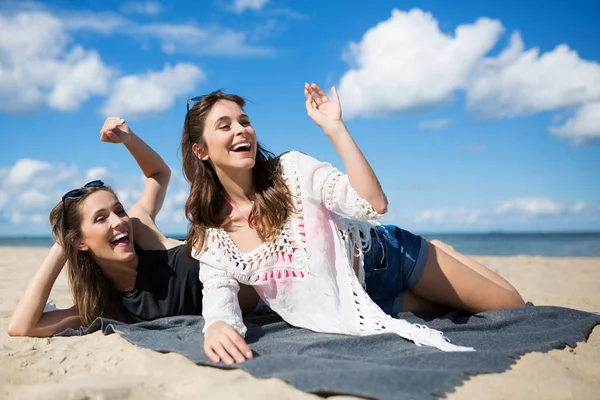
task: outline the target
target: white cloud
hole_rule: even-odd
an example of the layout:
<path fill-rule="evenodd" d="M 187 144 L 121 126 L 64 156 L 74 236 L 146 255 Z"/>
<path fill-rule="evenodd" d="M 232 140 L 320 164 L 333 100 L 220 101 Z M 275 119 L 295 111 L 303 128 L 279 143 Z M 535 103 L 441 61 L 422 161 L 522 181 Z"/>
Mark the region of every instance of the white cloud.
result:
<path fill-rule="evenodd" d="M 130 187 L 126 188 L 120 188 L 115 190 L 119 199 L 123 205 L 127 208 L 132 206 L 140 197 L 142 193 L 143 189 L 142 185 L 138 186 L 134 184 Z"/>
<path fill-rule="evenodd" d="M 233 3 L 230 8 L 234 12 L 240 14 L 249 9 L 254 10 L 259 10 L 263 8 L 270 0 L 233 0 Z"/>
<path fill-rule="evenodd" d="M 578 201 L 572 206 L 571 211 L 574 213 L 580 213 L 586 209 L 586 205 L 584 202 L 580 201 Z"/>
<path fill-rule="evenodd" d="M 47 192 L 43 192 L 35 188 L 30 188 L 21 193 L 16 200 L 19 202 L 22 209 L 31 210 L 43 209 L 49 205 L 56 202 Z"/>
<path fill-rule="evenodd" d="M 237 56 L 260 55 L 267 55 L 272 53 L 271 48 L 249 45 L 246 33 L 219 26 L 207 28 L 198 27 L 194 24 L 157 24 L 139 25 L 133 24 L 124 33 L 119 30 L 115 32 L 141 38 L 158 39 L 161 44 L 162 51 L 168 54 L 184 53 L 202 55 L 207 54 Z"/>
<path fill-rule="evenodd" d="M 19 225 L 24 219 L 24 215 L 19 212 L 14 212 L 10 214 L 10 221 L 15 225 Z"/>
<path fill-rule="evenodd" d="M 552 126 L 549 132 L 578 143 L 600 139 L 600 63 L 583 59 L 565 43 L 543 54 L 538 48 L 525 49 L 522 38 L 517 31 L 511 35 L 509 45 L 497 56 L 485 57 L 488 52 L 495 47 L 503 31 L 500 21 L 481 18 L 474 23 L 458 25 L 453 36 L 440 31 L 437 20 L 430 14 L 416 8 L 407 12 L 393 10 L 391 17 L 368 30 L 360 42 L 349 44 L 344 56 L 351 68 L 340 78 L 339 89 L 346 117 L 368 117 L 394 114 L 410 110 L 421 110 L 442 105 L 452 99 L 455 92 L 466 91 L 467 109 L 475 114 L 485 118 L 514 117 L 548 111 L 560 111 L 575 108 L 575 115 L 560 126 Z M 424 129 L 437 129 L 444 126 L 444 122 L 424 121 L 418 125 Z M 559 124 L 555 114 L 551 123 Z"/>
<path fill-rule="evenodd" d="M 585 104 L 575 111 L 575 115 L 567 120 L 562 126 L 554 126 L 550 128 L 550 132 L 559 137 L 570 139 L 577 144 L 600 139 L 600 101 Z"/>
<path fill-rule="evenodd" d="M 0 218 L 6 218 L 13 225 L 27 225 L 29 228 L 31 225 L 31 223 L 38 225 L 42 224 L 48 221 L 48 216 L 41 214 L 28 214 L 20 212 L 15 212 L 8 214 L 0 215 Z M 48 232 L 45 233 L 48 234 Z"/>
<path fill-rule="evenodd" d="M 11 187 L 24 185 L 29 183 L 37 174 L 45 172 L 51 169 L 51 165 L 49 163 L 31 159 L 20 159 L 15 164 L 15 166 L 9 169 L 5 180 L 4 184 Z"/>
<path fill-rule="evenodd" d="M 80 104 L 89 99 L 92 94 L 99 95 L 107 92 L 110 79 L 113 74 L 112 70 L 104 66 L 99 56 L 94 52 L 89 52 L 86 54 L 82 48 L 78 47 L 69 55 L 70 67 L 61 71 L 49 96 L 48 103 L 52 108 L 63 111 L 73 111 L 78 109 Z"/>
<path fill-rule="evenodd" d="M 59 201 L 63 193 L 72 188 L 79 176 L 77 167 L 72 165 L 55 164 L 33 159 L 20 159 L 11 167 L 7 168 L 7 173 L 0 177 L 0 207 L 10 221 L 29 221 L 28 216 L 31 212 L 40 211 L 49 212 L 51 207 Z M 63 191 L 56 188 L 69 187 Z"/>
<path fill-rule="evenodd" d="M 155 15 L 160 14 L 164 7 L 158 2 L 154 1 L 146 1 L 144 2 L 132 2 L 124 3 L 121 7 L 121 11 L 125 13 L 140 14 L 152 16 Z"/>
<path fill-rule="evenodd" d="M 226 27 L 215 25 L 201 27 L 192 21 L 184 24 L 145 24 L 132 21 L 114 12 L 83 12 L 67 11 L 52 13 L 45 7 L 39 5 L 35 7 L 11 7 L 22 11 L 10 11 L 10 7 L 0 9 L 0 110 L 10 113 L 32 112 L 45 106 L 62 111 L 75 111 L 92 96 L 103 96 L 111 92 L 111 102 L 115 101 L 115 93 L 121 92 L 115 85 L 137 79 L 146 80 L 145 74 L 134 74 L 118 79 L 118 72 L 105 64 L 97 52 L 87 49 L 75 43 L 73 35 L 82 32 L 104 35 L 122 35 L 141 42 L 142 47 L 149 47 L 151 42 L 157 42 L 163 51 L 170 54 L 181 53 L 200 55 L 206 54 L 236 56 L 267 55 L 274 53 L 271 48 L 250 44 L 249 34 Z M 159 12 L 160 3 L 150 1 L 131 3 L 123 7 L 147 13 Z M 179 73 L 188 72 L 200 77 L 197 66 L 193 72 L 188 64 L 180 64 L 187 67 L 174 68 Z"/>
<path fill-rule="evenodd" d="M 79 46 L 69 46 L 70 39 L 66 32 L 63 22 L 50 14 L 38 11 L 13 14 L 0 13 L 0 109 L 12 113 L 26 112 L 39 107 L 45 103 L 52 108 L 65 111 L 75 110 L 92 95 L 101 95 L 106 92 L 109 80 L 113 72 L 109 67 L 105 66 L 98 55 L 92 51 L 87 51 Z"/>
<path fill-rule="evenodd" d="M 453 119 L 447 118 L 444 119 L 428 120 L 419 121 L 418 126 L 419 128 L 423 129 L 434 130 L 438 130 L 443 129 L 447 127 L 451 124 L 452 120 Z"/>
<path fill-rule="evenodd" d="M 44 234 L 48 234 L 48 215 L 52 207 L 61 201 L 61 196 L 69 190 L 79 187 L 89 180 L 103 178 L 112 173 L 108 168 L 99 166 L 82 171 L 76 166 L 31 159 L 20 159 L 10 166 L 0 166 L 0 231 Z M 183 179 L 179 170 L 175 170 L 166 196 L 164 205 L 159 215 L 161 226 L 165 233 L 183 234 L 186 230 L 186 224 L 183 205 L 188 196 L 189 186 Z M 120 174 L 115 190 L 125 207 L 129 207 L 141 197 L 146 178 L 136 172 L 132 174 Z"/>
<path fill-rule="evenodd" d="M 4 191 L 0 191 L 0 209 L 3 209 L 7 203 L 11 200 L 10 196 Z"/>
<path fill-rule="evenodd" d="M 32 214 L 30 217 L 31 222 L 36 224 L 40 224 L 44 223 L 47 219 L 48 218 L 46 215 L 40 214 Z"/>
<path fill-rule="evenodd" d="M 77 167 L 73 165 L 58 164 L 54 164 L 32 159 L 20 159 L 15 162 L 15 165 L 9 168 L 4 178 L 0 183 L 0 188 L 7 191 L 20 190 L 23 186 L 36 187 L 42 190 L 50 189 L 59 184 L 71 181 L 77 174 Z"/>
<path fill-rule="evenodd" d="M 189 192 L 188 190 L 180 190 L 175 194 L 174 198 L 175 204 L 184 204 L 188 198 Z"/>
<path fill-rule="evenodd" d="M 142 48 L 150 48 L 150 43 L 157 41 L 160 45 L 160 49 L 168 54 L 223 55 L 239 57 L 269 55 L 273 53 L 272 48 L 250 44 L 249 35 L 242 31 L 238 31 L 228 27 L 212 24 L 208 26 L 200 26 L 194 21 L 183 23 L 141 23 L 125 18 L 119 14 L 108 12 L 71 12 L 60 15 L 68 31 L 76 32 L 80 31 L 95 32 L 104 35 L 119 35 L 129 37 L 142 42 Z"/>
<path fill-rule="evenodd" d="M 483 213 L 481 210 L 455 209 L 456 210 L 448 209 L 426 209 L 424 210 L 420 210 L 414 217 L 415 222 L 420 223 L 432 222 L 438 224 L 461 224 L 472 225 L 478 222 Z"/>
<path fill-rule="evenodd" d="M 600 204 L 593 205 L 578 201 L 570 205 L 564 204 L 550 198 L 542 197 L 518 197 L 501 202 L 497 207 L 484 209 L 426 209 L 409 212 L 404 211 L 397 214 L 394 218 L 402 220 L 402 225 L 410 225 L 423 229 L 449 228 L 455 230 L 473 230 L 507 228 L 512 229 L 516 228 L 555 227 L 559 228 L 575 224 L 588 227 L 593 221 L 600 221 Z M 396 223 L 386 219 L 386 223 Z"/>
<path fill-rule="evenodd" d="M 549 214 L 553 214 L 555 215 L 565 211 L 565 207 L 561 204 L 549 198 L 537 197 L 523 197 L 519 198 L 511 199 L 502 203 L 495 209 L 495 213 L 500 215 L 513 213 L 533 215 Z"/>
<path fill-rule="evenodd" d="M 103 167 L 93 167 L 95 168 L 90 168 L 86 173 L 86 178 L 90 180 L 92 180 L 101 179 L 99 180 L 105 179 L 110 176 L 110 174 L 107 168 Z"/>
<path fill-rule="evenodd" d="M 56 18 L 60 19 L 68 32 L 72 32 L 76 33 L 80 31 L 93 32 L 104 35 L 108 35 L 120 32 L 124 34 L 129 34 L 125 29 L 137 26 L 136 23 L 123 17 L 122 15 L 111 12 L 69 11 L 57 14 Z"/>
<path fill-rule="evenodd" d="M 482 60 L 474 74 L 467 93 L 467 104 L 468 108 L 485 116 L 497 117 L 522 115 L 574 106 L 600 99 L 600 64 L 580 59 L 577 53 L 566 45 L 559 45 L 554 50 L 540 55 L 539 49 L 524 50 L 523 40 L 518 33 L 513 33 L 508 47 L 499 56 Z"/>
<path fill-rule="evenodd" d="M 417 9 L 413 9 L 408 12 L 393 10 L 391 18 L 368 30 L 360 43 L 350 43 L 345 57 L 352 67 L 340 79 L 339 92 L 342 99 L 346 116 L 369 116 L 393 114 L 401 111 L 435 106 L 450 100 L 455 90 L 466 87 L 467 78 L 480 60 L 495 44 L 503 30 L 499 21 L 481 18 L 473 24 L 460 25 L 456 29 L 453 37 L 440 31 L 437 20 L 430 14 Z"/>
<path fill-rule="evenodd" d="M 131 75 L 120 78 L 116 81 L 108 98 L 101 111 L 105 116 L 112 115 L 122 115 L 131 118 L 145 114 L 161 112 L 171 107 L 174 103 L 176 97 L 191 91 L 196 84 L 204 80 L 205 76 L 202 70 L 192 64 L 186 63 L 179 63 L 172 67 L 168 64 L 161 72 L 149 72 L 143 75 Z"/>

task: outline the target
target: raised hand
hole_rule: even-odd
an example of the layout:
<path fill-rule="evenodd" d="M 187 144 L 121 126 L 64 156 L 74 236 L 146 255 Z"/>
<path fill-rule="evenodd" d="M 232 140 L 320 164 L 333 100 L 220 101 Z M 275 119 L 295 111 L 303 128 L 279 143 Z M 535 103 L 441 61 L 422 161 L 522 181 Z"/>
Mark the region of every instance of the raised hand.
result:
<path fill-rule="evenodd" d="M 223 361 L 226 364 L 240 363 L 248 359 L 252 359 L 252 352 L 240 334 L 232 327 L 223 321 L 218 321 L 211 324 L 206 330 L 204 342 L 204 350 L 209 359 L 215 362 Z"/>
<path fill-rule="evenodd" d="M 108 117 L 105 121 L 103 126 L 100 131 L 100 137 L 101 141 L 111 143 L 126 143 L 130 140 L 131 136 L 131 132 L 130 128 L 126 125 L 125 120 L 118 117 Z"/>
<path fill-rule="evenodd" d="M 318 85 L 305 83 L 304 92 L 306 99 L 305 105 L 309 116 L 315 123 L 329 135 L 343 125 L 341 107 L 336 88 L 332 86 L 332 94 L 333 100 L 329 98 Z"/>

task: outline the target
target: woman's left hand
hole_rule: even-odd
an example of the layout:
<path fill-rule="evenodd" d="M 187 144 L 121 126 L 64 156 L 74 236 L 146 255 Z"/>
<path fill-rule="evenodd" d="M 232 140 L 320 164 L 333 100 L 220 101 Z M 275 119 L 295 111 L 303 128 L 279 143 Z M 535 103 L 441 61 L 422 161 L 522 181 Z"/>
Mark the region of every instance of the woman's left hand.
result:
<path fill-rule="evenodd" d="M 332 86 L 332 94 L 333 100 L 329 98 L 318 85 L 305 83 L 304 92 L 306 99 L 305 105 L 309 116 L 328 136 L 336 132 L 341 127 L 343 127 L 341 106 L 336 88 Z"/>

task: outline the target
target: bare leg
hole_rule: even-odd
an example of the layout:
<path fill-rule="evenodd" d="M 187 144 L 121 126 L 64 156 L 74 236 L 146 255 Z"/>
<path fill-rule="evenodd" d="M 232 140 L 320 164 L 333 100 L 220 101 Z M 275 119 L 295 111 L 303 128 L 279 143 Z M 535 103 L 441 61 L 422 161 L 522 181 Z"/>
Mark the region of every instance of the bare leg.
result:
<path fill-rule="evenodd" d="M 432 240 L 431 244 L 442 250 L 450 255 L 466 266 L 495 283 L 506 289 L 518 294 L 518 291 L 507 281 L 499 275 L 488 268 L 484 265 L 469 257 L 456 251 L 452 246 L 438 240 Z"/>
<path fill-rule="evenodd" d="M 428 256 L 423 274 L 419 282 L 412 290 L 417 295 L 431 302 L 471 312 L 478 312 L 496 309 L 522 307 L 524 303 L 521 297 L 513 288 L 509 289 L 471 268 L 450 254 L 431 243 L 427 243 L 428 247 Z M 497 276 L 493 272 L 484 267 L 487 272 Z"/>
<path fill-rule="evenodd" d="M 449 311 L 449 308 L 439 304 L 433 303 L 423 298 L 416 295 L 410 289 L 403 292 L 402 305 L 401 312 L 411 312 L 433 314 L 437 314 Z"/>

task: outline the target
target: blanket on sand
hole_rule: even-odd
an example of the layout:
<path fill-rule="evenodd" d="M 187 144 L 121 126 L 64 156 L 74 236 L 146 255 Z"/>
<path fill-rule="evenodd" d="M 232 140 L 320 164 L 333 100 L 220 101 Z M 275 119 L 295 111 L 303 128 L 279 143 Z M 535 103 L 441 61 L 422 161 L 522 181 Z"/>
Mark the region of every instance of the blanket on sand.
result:
<path fill-rule="evenodd" d="M 413 323 L 420 323 L 442 331 L 455 344 L 475 347 L 476 352 L 444 352 L 428 347 L 419 347 L 393 334 L 388 334 L 359 337 L 319 333 L 292 327 L 274 315 L 253 316 L 245 319 L 248 329 L 246 339 L 254 353 L 254 359 L 232 367 L 245 370 L 257 378 L 277 377 L 301 390 L 325 396 L 333 394 L 348 394 L 367 398 L 390 399 L 430 399 L 452 391 L 470 376 L 482 373 L 498 373 L 506 371 L 522 354 L 576 346 L 576 342 L 586 340 L 595 325 L 600 324 L 600 315 L 562 307 L 536 306 L 530 304 L 525 308 L 493 311 L 471 315 L 455 312 L 434 318 L 420 317 L 411 313 L 404 313 L 397 315 Z M 88 327 L 61 332 L 58 336 L 82 335 L 100 331 L 105 335 L 116 333 L 135 345 L 160 352 L 177 352 L 198 364 L 227 368 L 233 368 L 209 361 L 202 348 L 204 319 L 200 316 L 179 316 L 132 324 L 99 318 Z"/>

